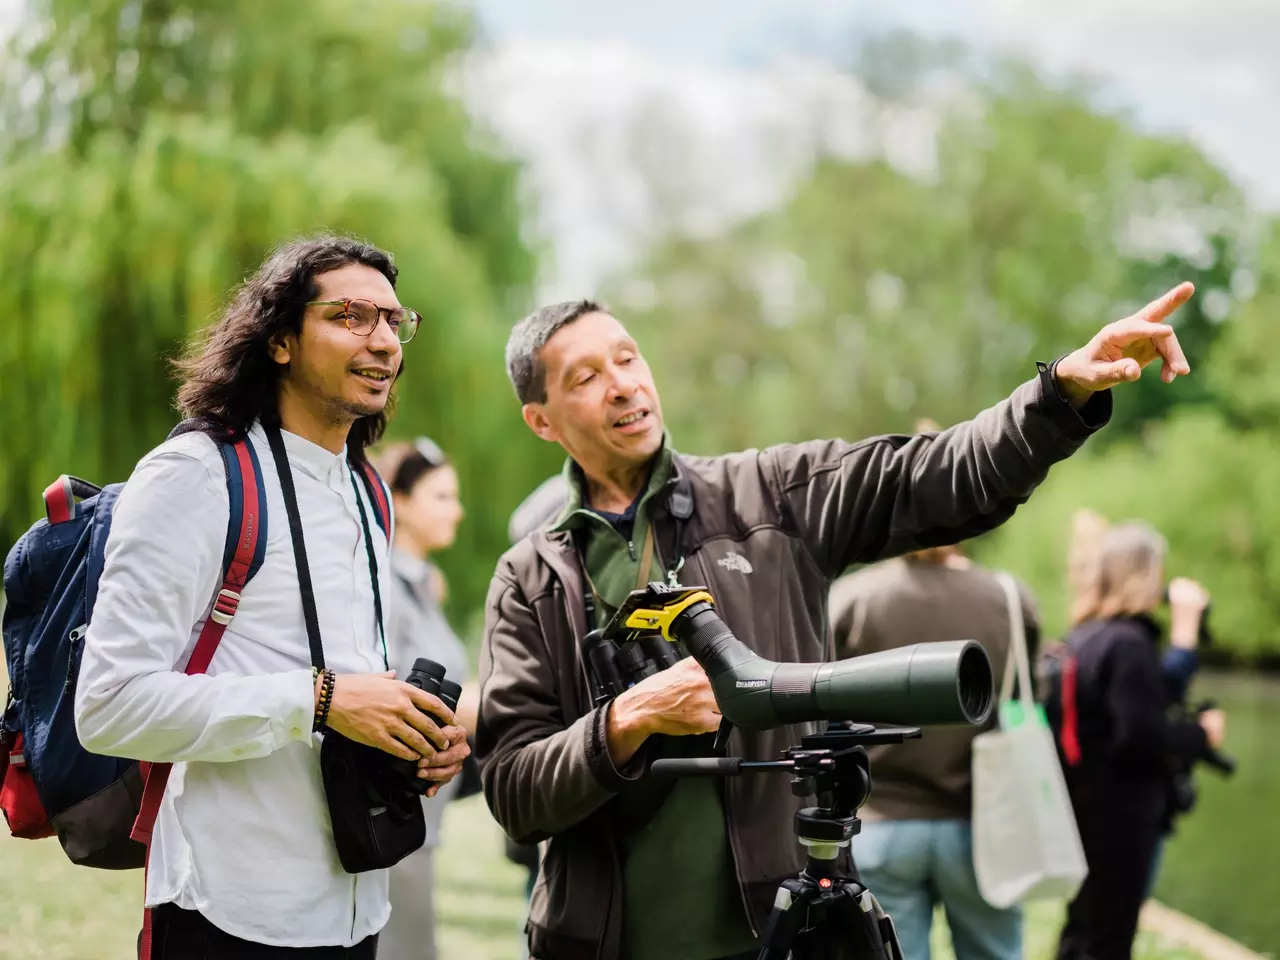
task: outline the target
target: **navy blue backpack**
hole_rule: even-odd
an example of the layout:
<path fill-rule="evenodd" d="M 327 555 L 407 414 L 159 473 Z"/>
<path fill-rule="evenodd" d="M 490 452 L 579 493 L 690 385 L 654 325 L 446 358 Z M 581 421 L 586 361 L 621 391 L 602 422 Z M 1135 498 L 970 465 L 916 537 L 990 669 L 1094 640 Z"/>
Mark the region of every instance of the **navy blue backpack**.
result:
<path fill-rule="evenodd" d="M 92 754 L 79 745 L 74 718 L 75 685 L 85 635 L 93 610 L 115 503 L 124 484 L 114 483 L 102 488 L 65 474 L 43 492 L 47 518 L 37 521 L 9 552 L 4 565 L 5 607 L 3 633 L 10 688 L 0 730 L 5 764 L 0 804 L 13 835 L 33 839 L 56 834 L 73 863 L 109 869 L 144 867 L 146 844 L 133 836 L 147 780 L 162 772 L 133 760 Z M 213 613 L 186 670 L 193 673 L 205 670 L 243 589 L 260 566 L 266 543 L 258 462 L 248 441 L 215 435 L 225 463 L 231 510 L 224 559 L 224 581 Z M 171 432 L 170 437 L 205 426 L 188 420 Z M 150 824 L 138 824 L 149 838 Z"/>
<path fill-rule="evenodd" d="M 102 488 L 65 474 L 44 491 L 46 518 L 36 522 L 16 543 L 5 560 L 3 637 L 10 687 L 0 729 L 0 806 L 13 836 L 32 839 L 57 835 L 67 856 L 76 864 L 109 869 L 144 868 L 147 846 L 171 766 L 92 754 L 80 745 L 74 722 L 74 696 L 84 637 L 93 612 L 114 505 L 124 484 L 118 482 Z M 230 511 L 223 561 L 223 581 L 211 613 L 183 670 L 190 674 L 205 672 L 236 609 L 242 591 L 264 561 L 267 519 L 259 464 L 251 442 L 191 419 L 176 426 L 170 437 L 194 430 L 206 431 L 219 445 L 226 471 Z M 389 530 L 389 507 L 382 483 L 367 460 L 352 463 L 361 476 L 384 534 Z"/>

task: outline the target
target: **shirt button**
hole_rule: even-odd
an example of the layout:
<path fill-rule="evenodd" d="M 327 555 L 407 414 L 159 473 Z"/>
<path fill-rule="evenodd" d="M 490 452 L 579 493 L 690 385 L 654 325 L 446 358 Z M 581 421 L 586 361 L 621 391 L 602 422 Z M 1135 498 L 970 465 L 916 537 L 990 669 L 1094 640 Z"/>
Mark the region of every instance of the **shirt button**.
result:
<path fill-rule="evenodd" d="M 297 737 L 301 735 L 301 731 L 300 727 L 296 726 L 291 728 L 291 736 Z"/>

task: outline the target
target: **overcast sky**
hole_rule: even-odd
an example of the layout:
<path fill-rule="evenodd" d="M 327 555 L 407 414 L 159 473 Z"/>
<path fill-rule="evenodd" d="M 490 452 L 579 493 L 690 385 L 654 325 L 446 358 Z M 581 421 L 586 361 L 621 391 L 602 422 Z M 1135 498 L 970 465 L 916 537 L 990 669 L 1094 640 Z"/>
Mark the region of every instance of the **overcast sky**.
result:
<path fill-rule="evenodd" d="M 471 80 L 470 96 L 477 109 L 530 164 L 530 191 L 539 203 L 537 226 L 558 254 L 544 281 L 548 294 L 581 293 L 632 252 L 645 227 L 645 204 L 633 181 L 635 142 L 628 139 L 627 118 L 656 101 L 687 114 L 687 130 L 705 131 L 705 142 L 687 145 L 694 222 L 745 213 L 774 201 L 803 160 L 806 135 L 785 96 L 801 91 L 827 105 L 826 116 L 834 128 L 849 123 L 860 92 L 814 55 L 875 30 L 901 25 L 927 35 L 958 37 L 981 48 L 1017 53 L 1050 70 L 1082 71 L 1095 75 L 1148 129 L 1186 133 L 1234 176 L 1263 206 L 1280 210 L 1280 0 L 894 0 L 648 0 L 643 4 L 581 0 L 474 0 L 490 45 Z M 908 123 L 902 131 L 904 162 L 911 164 L 921 129 Z M 858 130 L 836 130 L 833 135 L 856 142 Z"/>
<path fill-rule="evenodd" d="M 544 295 L 590 293 L 602 276 L 624 262 L 652 230 L 653 197 L 646 194 L 636 165 L 675 164 L 680 195 L 666 198 L 683 211 L 683 225 L 710 228 L 778 201 L 816 146 L 856 151 L 865 131 L 857 109 L 865 98 L 853 82 L 819 54 L 851 50 L 857 36 L 900 25 L 927 35 L 958 37 L 975 46 L 1019 54 L 1050 70 L 1086 71 L 1098 77 L 1146 128 L 1186 133 L 1238 180 L 1263 207 L 1280 209 L 1280 0 L 726 0 L 469 0 L 481 19 L 487 44 L 466 75 L 465 92 L 474 109 L 527 164 L 532 233 L 553 251 L 543 281 Z M 929 118 L 906 116 L 894 121 L 894 158 L 907 167 L 928 161 Z M 658 109 L 673 126 L 661 142 L 636 142 L 636 117 Z M 23 0 L 0 0 L 0 34 L 12 22 Z"/>

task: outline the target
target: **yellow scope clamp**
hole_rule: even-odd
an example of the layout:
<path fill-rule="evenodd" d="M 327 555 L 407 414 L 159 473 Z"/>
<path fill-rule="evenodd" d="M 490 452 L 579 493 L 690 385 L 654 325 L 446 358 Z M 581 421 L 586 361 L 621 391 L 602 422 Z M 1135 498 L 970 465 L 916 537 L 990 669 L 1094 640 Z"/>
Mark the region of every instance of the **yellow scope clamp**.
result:
<path fill-rule="evenodd" d="M 647 632 L 659 630 L 665 639 L 675 643 L 669 632 L 671 624 L 683 612 L 696 603 L 704 601 L 714 605 L 714 598 L 707 591 L 696 591 L 669 606 L 657 609 L 638 608 L 630 614 L 625 622 L 625 627 Z"/>

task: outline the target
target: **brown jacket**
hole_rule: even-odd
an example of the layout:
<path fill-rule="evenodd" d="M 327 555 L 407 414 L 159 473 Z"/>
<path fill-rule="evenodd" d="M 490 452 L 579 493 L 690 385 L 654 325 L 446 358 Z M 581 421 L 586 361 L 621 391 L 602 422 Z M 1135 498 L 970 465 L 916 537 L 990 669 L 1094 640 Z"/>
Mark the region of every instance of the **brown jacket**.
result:
<path fill-rule="evenodd" d="M 916 644 L 969 638 L 980 643 L 988 654 L 998 689 L 1010 651 L 1010 621 L 1005 593 L 992 572 L 972 562 L 960 569 L 937 563 L 895 559 L 848 574 L 832 585 L 830 610 L 838 659 Z M 971 759 L 973 738 L 983 730 L 972 726 L 943 726 L 924 728 L 922 737 L 899 744 L 873 747 L 868 750 L 874 788 L 860 815 L 865 819 L 968 819 L 971 815 Z M 1029 590 L 1021 582 L 1022 616 L 1032 663 L 1038 640 L 1038 612 Z M 994 710 L 986 730 L 995 725 Z"/>
<path fill-rule="evenodd" d="M 877 437 L 860 442 L 816 441 L 714 457 L 677 457 L 672 478 L 653 502 L 652 521 L 661 558 L 676 556 L 675 530 L 682 527 L 685 562 L 680 582 L 708 586 L 725 621 L 741 640 L 766 658 L 796 662 L 828 660 L 833 648 L 826 617 L 829 583 L 849 565 L 968 538 L 1006 521 L 1057 462 L 1072 454 L 1110 415 L 1110 394 L 1099 394 L 1079 415 L 1060 398 L 1046 366 L 1001 403 L 940 434 Z M 580 569 L 569 534 L 542 531 L 521 540 L 500 559 L 488 596 L 476 749 L 487 803 L 500 825 L 518 842 L 551 838 L 532 898 L 528 926 L 532 956 L 541 960 L 615 960 L 621 951 L 620 821 L 627 798 L 646 789 L 644 750 L 622 771 L 610 761 L 605 736 L 607 706 L 593 710 L 577 641 L 586 631 Z M 764 774 L 727 780 L 725 787 L 726 828 L 749 918 L 759 934 L 770 911 L 778 882 L 800 869 L 804 859 L 790 827 L 799 803 L 785 776 Z M 733 731 L 729 755 L 771 760 L 809 730 L 787 727 L 763 732 Z"/>

